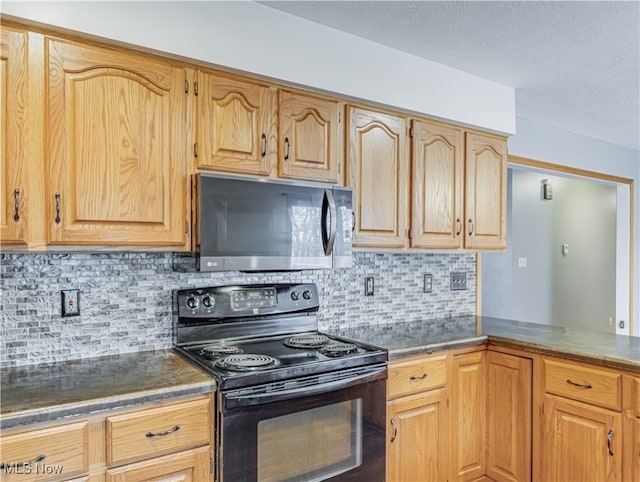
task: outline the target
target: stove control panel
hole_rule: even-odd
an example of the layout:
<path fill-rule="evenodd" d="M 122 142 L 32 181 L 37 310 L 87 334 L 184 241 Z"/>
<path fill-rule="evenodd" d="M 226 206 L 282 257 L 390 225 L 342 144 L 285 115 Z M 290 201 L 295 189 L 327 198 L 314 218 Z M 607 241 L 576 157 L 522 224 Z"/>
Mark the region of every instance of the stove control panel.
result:
<path fill-rule="evenodd" d="M 178 316 L 184 319 L 220 319 L 308 311 L 317 311 L 319 306 L 319 299 L 316 285 L 308 282 L 303 284 L 242 285 L 226 286 L 178 290 L 175 297 Z"/>
<path fill-rule="evenodd" d="M 277 305 L 276 291 L 275 287 L 268 287 L 264 288 L 241 288 L 230 291 L 231 308 L 235 310 L 243 310 L 251 308 L 259 308 L 275 306 Z"/>

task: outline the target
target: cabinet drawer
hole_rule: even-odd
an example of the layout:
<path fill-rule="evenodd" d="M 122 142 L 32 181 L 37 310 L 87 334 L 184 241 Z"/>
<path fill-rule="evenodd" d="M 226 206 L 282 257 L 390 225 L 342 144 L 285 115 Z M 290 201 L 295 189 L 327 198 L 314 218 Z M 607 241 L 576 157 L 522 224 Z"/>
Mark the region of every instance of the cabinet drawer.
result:
<path fill-rule="evenodd" d="M 209 398 L 183 402 L 130 412 L 125 414 L 107 417 L 106 421 L 107 443 L 107 466 L 113 466 L 138 459 L 146 458 L 208 444 L 213 427 L 211 420 L 211 402 Z"/>
<path fill-rule="evenodd" d="M 545 360 L 545 391 L 554 394 L 615 410 L 621 410 L 621 374 L 597 368 L 552 360 Z"/>
<path fill-rule="evenodd" d="M 84 473 L 88 473 L 88 422 L 84 421 L 75 423 L 55 426 L 4 436 L 1 441 L 2 461 L 5 465 L 0 473 L 0 480 L 5 481 L 18 480 L 22 482 L 34 480 L 66 480 Z M 21 464 L 25 462 L 30 462 L 29 466 L 19 467 L 13 464 Z"/>
<path fill-rule="evenodd" d="M 438 387 L 444 386 L 446 382 L 446 355 L 432 358 L 394 363 L 389 365 L 388 378 L 388 398 L 390 399 Z"/>

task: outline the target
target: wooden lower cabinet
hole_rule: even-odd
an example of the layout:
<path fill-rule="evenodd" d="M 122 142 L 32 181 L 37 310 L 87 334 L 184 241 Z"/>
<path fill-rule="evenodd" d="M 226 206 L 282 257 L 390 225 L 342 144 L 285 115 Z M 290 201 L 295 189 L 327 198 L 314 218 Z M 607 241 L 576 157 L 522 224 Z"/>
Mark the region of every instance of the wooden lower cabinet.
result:
<path fill-rule="evenodd" d="M 211 480 L 209 446 L 195 449 L 177 453 L 107 470 L 106 477 L 106 482 L 131 482 L 164 481 L 197 482 Z"/>
<path fill-rule="evenodd" d="M 211 413 L 213 404 L 210 396 L 204 395 L 187 399 L 173 400 L 105 414 L 86 417 L 80 420 L 3 430 L 0 436 L 0 461 L 3 465 L 0 474 L 0 482 L 37 480 L 51 482 L 67 481 L 110 482 L 165 481 L 204 482 L 212 480 L 212 450 L 213 426 Z"/>
<path fill-rule="evenodd" d="M 451 415 L 452 419 L 451 430 L 451 458 L 452 480 L 467 481 L 472 481 L 484 475 L 486 470 L 485 432 L 486 414 L 486 355 L 484 351 L 452 356 L 451 397 Z"/>
<path fill-rule="evenodd" d="M 446 389 L 438 389 L 405 397 L 389 402 L 388 407 L 387 482 L 412 481 L 436 482 L 447 479 L 448 414 Z"/>
<path fill-rule="evenodd" d="M 488 350 L 487 355 L 487 433 L 486 444 L 487 462 L 486 473 L 492 480 L 510 482 L 531 482 L 532 416 L 532 359 Z"/>
<path fill-rule="evenodd" d="M 580 402 L 547 394 L 544 398 L 544 436 L 542 441 L 543 459 L 543 479 L 550 482 L 554 481 L 563 482 L 569 481 L 592 482 L 618 481 L 622 479 L 622 414 Z"/>

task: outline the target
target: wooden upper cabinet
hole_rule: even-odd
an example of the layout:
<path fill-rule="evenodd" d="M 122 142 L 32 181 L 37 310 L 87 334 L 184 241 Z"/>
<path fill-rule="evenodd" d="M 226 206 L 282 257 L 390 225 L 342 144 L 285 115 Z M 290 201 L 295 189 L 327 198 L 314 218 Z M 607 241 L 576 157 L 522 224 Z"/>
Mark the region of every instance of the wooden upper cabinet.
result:
<path fill-rule="evenodd" d="M 279 95 L 280 141 L 278 171 L 279 177 L 338 183 L 342 184 L 342 179 L 339 179 L 343 142 L 343 129 L 341 129 L 341 111 L 344 105 L 337 100 L 315 97 L 280 89 Z"/>
<path fill-rule="evenodd" d="M 507 144 L 505 139 L 487 134 L 468 132 L 466 136 L 466 164 L 465 168 L 466 180 L 465 205 L 465 247 L 483 249 L 501 249 L 506 247 L 506 184 Z"/>
<path fill-rule="evenodd" d="M 29 193 L 26 186 L 27 154 L 27 126 L 26 112 L 27 90 L 27 50 L 26 33 L 3 26 L 0 32 L 0 198 L 0 243 L 26 243 L 27 204 L 29 200 Z"/>
<path fill-rule="evenodd" d="M 46 40 L 48 79 L 46 105 L 48 164 L 47 219 L 49 226 L 49 241 L 54 244 L 137 245 L 185 246 L 185 235 L 187 152 L 186 132 L 187 116 L 186 71 L 171 64 L 143 54 L 120 52 L 51 39 Z"/>
<path fill-rule="evenodd" d="M 464 137 L 462 129 L 433 122 L 414 120 L 412 126 L 412 229 L 411 246 L 421 248 L 462 248 L 463 212 L 464 168 L 464 152 L 463 147 Z"/>
<path fill-rule="evenodd" d="M 275 94 L 269 85 L 204 71 L 197 71 L 197 167 L 235 173 L 262 175 L 270 175 L 277 151 L 276 133 L 277 125 L 276 111 L 274 104 Z"/>
<path fill-rule="evenodd" d="M 353 245 L 361 247 L 406 247 L 407 237 L 409 182 L 408 170 L 409 166 L 406 144 L 406 118 L 362 108 L 349 107 L 348 184 L 353 190 L 353 203 L 355 214 L 355 225 Z"/>

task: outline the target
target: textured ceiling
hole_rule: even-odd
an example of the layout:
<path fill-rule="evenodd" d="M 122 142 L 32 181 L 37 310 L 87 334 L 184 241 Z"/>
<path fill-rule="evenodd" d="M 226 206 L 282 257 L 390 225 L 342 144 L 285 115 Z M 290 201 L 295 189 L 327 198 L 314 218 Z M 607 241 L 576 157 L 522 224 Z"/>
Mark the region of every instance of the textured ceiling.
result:
<path fill-rule="evenodd" d="M 489 1 L 373 1 L 263 1 L 264 5 L 385 45 L 516 88 L 516 116 L 532 121 L 637 150 L 640 143 L 640 0 L 629 1 L 521 1 L 511 2 Z"/>

